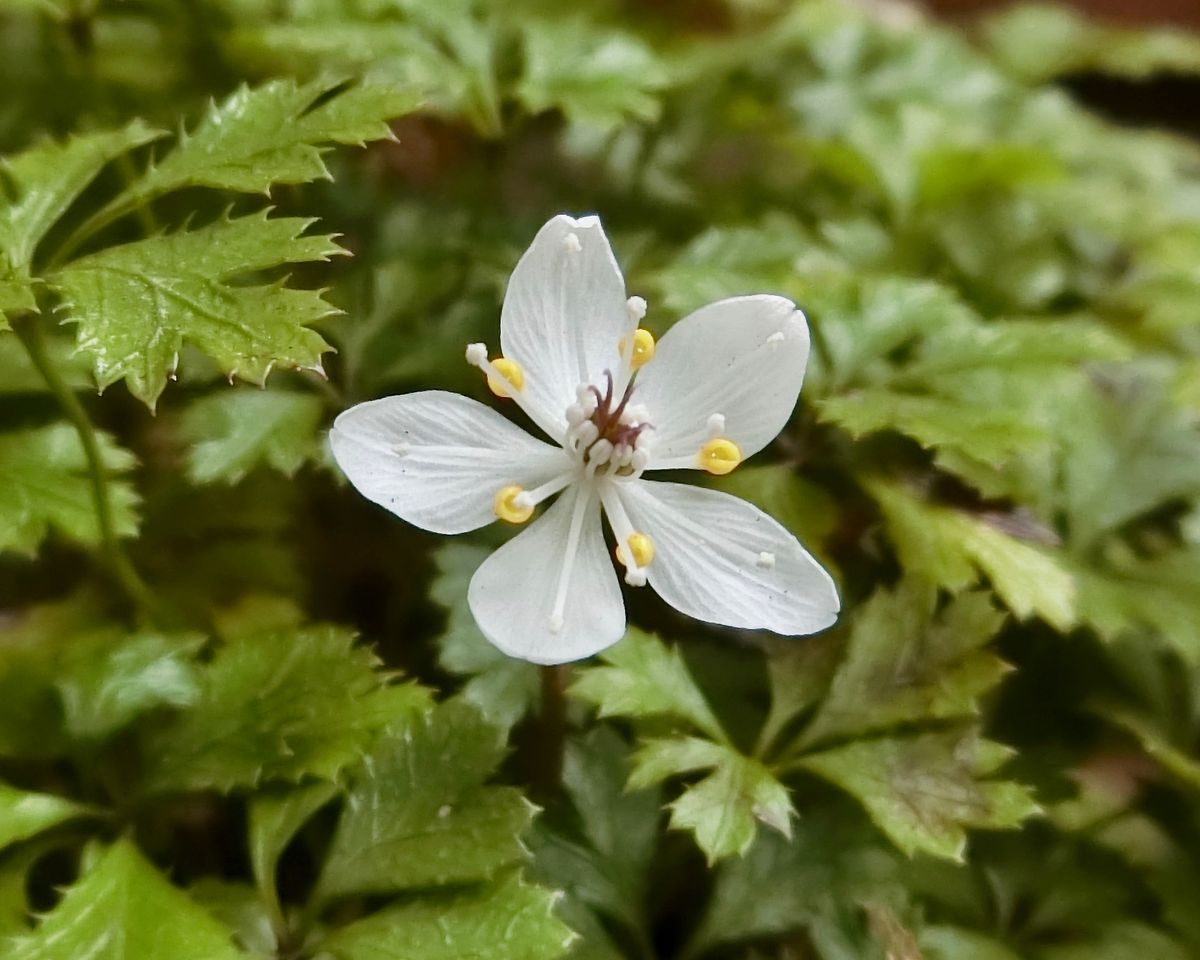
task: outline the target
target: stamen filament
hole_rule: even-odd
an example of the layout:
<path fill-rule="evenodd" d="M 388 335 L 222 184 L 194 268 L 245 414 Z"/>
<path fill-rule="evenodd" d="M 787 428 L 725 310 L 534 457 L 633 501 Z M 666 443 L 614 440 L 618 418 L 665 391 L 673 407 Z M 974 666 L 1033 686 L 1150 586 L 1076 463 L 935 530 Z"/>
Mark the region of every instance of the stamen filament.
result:
<path fill-rule="evenodd" d="M 646 582 L 645 568 L 638 565 L 636 552 L 631 547 L 631 539 L 637 534 L 617 494 L 610 483 L 602 486 L 600 493 L 601 501 L 620 549 L 623 545 L 622 560 L 626 565 L 625 582 L 632 586 L 644 586 Z"/>
<path fill-rule="evenodd" d="M 585 488 L 578 488 L 571 517 L 565 553 L 558 583 L 554 607 L 549 623 L 549 628 L 552 633 L 557 633 L 563 628 L 565 605 L 571 576 L 576 559 L 584 516 L 591 502 L 592 490 Z"/>
<path fill-rule="evenodd" d="M 509 379 L 488 360 L 486 345 L 478 342 L 467 346 L 466 355 L 467 362 L 477 367 L 489 377 L 500 383 L 508 383 Z M 514 401 L 527 416 L 536 423 L 542 422 L 536 415 L 523 390 L 514 389 L 506 392 L 507 396 Z"/>
<path fill-rule="evenodd" d="M 513 498 L 514 505 L 521 508 L 531 508 L 536 506 L 546 499 L 567 487 L 577 477 L 577 469 L 572 469 L 531 490 L 524 491 Z"/>

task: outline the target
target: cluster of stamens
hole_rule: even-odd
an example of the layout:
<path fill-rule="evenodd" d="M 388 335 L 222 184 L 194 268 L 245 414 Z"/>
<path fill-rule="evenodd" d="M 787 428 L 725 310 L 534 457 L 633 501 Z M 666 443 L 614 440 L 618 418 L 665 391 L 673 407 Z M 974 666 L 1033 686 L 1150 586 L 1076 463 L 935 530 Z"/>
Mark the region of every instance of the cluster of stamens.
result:
<path fill-rule="evenodd" d="M 610 371 L 605 371 L 606 389 L 603 393 L 594 385 L 582 385 L 577 388 L 576 401 L 568 407 L 565 414 L 568 425 L 566 440 L 567 449 L 579 456 L 590 476 L 597 473 L 625 477 L 640 475 L 649 462 L 649 431 L 653 429 L 647 421 L 647 413 L 644 407 L 629 404 L 634 390 L 634 381 L 632 377 L 618 402 L 615 397 L 614 381 Z"/>

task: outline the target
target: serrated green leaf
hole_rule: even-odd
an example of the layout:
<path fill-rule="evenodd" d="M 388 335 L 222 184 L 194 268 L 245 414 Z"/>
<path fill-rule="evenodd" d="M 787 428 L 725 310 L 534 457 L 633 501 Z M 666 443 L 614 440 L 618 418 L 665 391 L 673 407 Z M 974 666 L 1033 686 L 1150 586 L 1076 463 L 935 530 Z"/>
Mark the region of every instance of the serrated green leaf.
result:
<path fill-rule="evenodd" d="M 786 788 L 759 761 L 742 755 L 726 745 L 690 737 L 678 739 L 658 739 L 645 741 L 635 755 L 629 785 L 633 790 L 655 785 L 668 777 L 708 769 L 713 771 L 697 783 L 686 787 L 681 796 L 670 804 L 672 829 L 690 830 L 711 864 L 725 857 L 744 854 L 754 840 L 759 821 L 789 837 L 794 813 Z"/>
<path fill-rule="evenodd" d="M 872 480 L 868 488 L 881 507 L 892 542 L 905 569 L 917 571 L 954 593 L 975 582 L 980 574 L 986 575 L 997 593 L 1018 618 L 1025 619 L 1036 614 L 1061 631 L 1067 631 L 1076 620 L 1076 585 L 1070 570 L 1049 550 L 1017 539 L 1000 529 L 1004 516 L 975 515 L 922 502 L 899 487 Z"/>
<path fill-rule="evenodd" d="M 131 634 L 117 627 L 80 633 L 62 641 L 62 652 L 57 662 L 55 687 L 62 703 L 66 731 L 71 737 L 85 740 L 102 738 L 125 726 L 140 714 L 159 706 L 188 707 L 198 699 L 200 691 L 193 657 L 206 641 L 203 636 L 195 634 L 169 635 L 146 631 Z"/>
<path fill-rule="evenodd" d="M 255 960 L 272 960 L 278 955 L 279 945 L 270 914 L 252 885 L 225 881 L 209 876 L 192 885 L 187 892 L 190 899 L 232 932 L 236 943 Z"/>
<path fill-rule="evenodd" d="M 657 92 L 667 84 L 667 71 L 652 51 L 635 35 L 626 32 L 601 30 L 581 16 L 562 20 L 532 19 L 527 23 L 524 38 L 525 70 L 516 92 L 529 110 L 535 112 L 557 107 L 572 121 L 589 123 L 607 131 L 630 118 L 646 121 L 655 120 L 659 110 Z"/>
<path fill-rule="evenodd" d="M 414 109 L 419 101 L 412 91 L 391 85 L 363 83 L 341 88 L 338 81 L 319 80 L 301 85 L 289 80 L 275 80 L 255 88 L 242 87 L 219 105 L 213 105 L 191 134 L 184 133 L 175 149 L 110 204 L 110 209 L 124 208 L 184 187 L 201 186 L 251 193 L 265 193 L 275 183 L 303 183 L 330 176 L 321 156 L 331 143 L 359 145 L 391 136 L 387 122 Z"/>
<path fill-rule="evenodd" d="M 128 841 L 121 840 L 102 853 L 83 878 L 67 890 L 62 899 L 30 937 L 17 939 L 6 956 L 11 960 L 125 960 L 236 960 L 244 956 L 232 945 L 230 932 L 166 880 Z"/>
<path fill-rule="evenodd" d="M 281 284 L 249 284 L 232 281 L 282 264 L 325 260 L 342 251 L 328 236 L 302 236 L 313 221 L 299 218 L 267 218 L 265 214 L 219 220 L 202 228 L 158 236 L 110 248 L 74 261 L 48 280 L 64 301 L 69 321 L 78 324 L 78 347 L 93 357 L 96 379 L 101 389 L 125 377 L 132 392 L 152 408 L 177 366 L 184 344 L 195 345 L 213 358 L 227 375 L 262 383 L 275 365 L 320 369 L 320 357 L 330 346 L 308 325 L 336 311 L 316 291 L 289 289 Z"/>
<path fill-rule="evenodd" d="M 1193 954 L 1181 944 L 1162 932 L 1142 923 L 1127 921 L 1112 923 L 1102 927 L 1098 933 L 1083 942 L 1049 946 L 1039 951 L 1039 960 L 1145 960 L 1152 957 L 1156 960 L 1187 960 Z"/>
<path fill-rule="evenodd" d="M 23 791 L 0 782 L 0 848 L 31 837 L 67 820 L 89 815 L 89 809 L 66 799 L 53 795 Z"/>
<path fill-rule="evenodd" d="M 318 885 L 318 898 L 325 900 L 355 893 L 379 893 L 487 879 L 524 855 L 519 835 L 529 826 L 535 808 L 514 788 L 483 785 L 506 752 L 497 730 L 485 723 L 472 706 L 452 700 L 390 729 L 367 757 L 348 792 L 346 804 Z"/>
<path fill-rule="evenodd" d="M 106 164 L 117 156 L 159 138 L 163 134 L 136 120 L 120 130 L 77 135 L 63 142 L 46 141 L 2 162 L 14 188 L 15 199 L 8 201 L 0 190 L 0 247 L 8 264 L 8 278 L 17 284 L 5 294 L 5 271 L 0 265 L 0 309 L 5 309 L 21 296 L 22 285 L 28 295 L 29 267 L 38 243 Z M 32 298 L 29 293 L 30 304 L 19 309 L 33 309 Z"/>
<path fill-rule="evenodd" d="M 282 390 L 262 391 L 239 389 L 211 394 L 190 405 L 181 422 L 182 434 L 193 444 L 188 454 L 188 472 L 192 481 L 199 484 L 220 481 L 235 483 L 253 468 L 264 464 L 290 477 L 305 463 L 318 457 L 321 449 L 318 431 L 322 416 L 322 402 L 316 395 Z"/>
<path fill-rule="evenodd" d="M 727 736 L 692 677 L 677 648 L 670 648 L 653 635 L 631 628 L 620 642 L 604 651 L 599 658 L 607 665 L 585 668 L 571 687 L 571 693 L 596 705 L 601 717 L 616 716 L 640 717 L 665 716 L 684 721 L 716 740 L 724 741 Z"/>
<path fill-rule="evenodd" d="M 50 529 L 90 546 L 98 545 L 100 538 L 86 456 L 75 429 L 64 423 L 45 427 L 0 434 L 0 552 L 9 550 L 32 557 Z M 133 536 L 138 528 L 134 507 L 139 499 L 131 484 L 121 477 L 135 466 L 133 456 L 101 432 L 98 437 L 102 459 L 109 474 L 108 493 L 114 528 L 120 536 Z"/>
<path fill-rule="evenodd" d="M 979 713 L 978 697 L 996 685 L 1009 669 L 996 655 L 980 649 L 995 636 L 1005 618 L 984 590 L 960 594 L 940 615 L 936 613 L 936 590 L 910 579 L 893 591 L 879 590 L 856 613 L 843 660 L 816 715 L 798 741 L 806 746 L 831 737 L 852 736 L 910 722 L 971 716 Z"/>
<path fill-rule="evenodd" d="M 248 805 L 248 842 L 252 869 L 261 902 L 269 906 L 277 920 L 283 920 L 276 886 L 276 873 L 279 859 L 296 834 L 313 815 L 339 793 L 339 785 L 323 780 L 292 788 L 256 792 Z"/>
<path fill-rule="evenodd" d="M 842 646 L 834 635 L 826 634 L 817 637 L 797 638 L 776 638 L 766 641 L 767 667 L 770 692 L 770 709 L 759 735 L 756 756 L 761 756 L 769 750 L 786 727 L 817 704 L 826 691 L 843 654 Z"/>
<path fill-rule="evenodd" d="M 321 949 L 339 960 L 456 960 L 552 960 L 563 955 L 575 935 L 552 914 L 555 894 L 524 883 L 513 873 L 496 883 L 452 896 L 428 897 L 384 910 L 337 930 L 321 944 Z"/>
<path fill-rule="evenodd" d="M 370 651 L 354 644 L 354 634 L 346 629 L 326 626 L 287 630 L 237 638 L 224 645 L 199 675 L 200 694 L 190 707 L 149 734 L 146 755 L 151 760 L 147 790 L 159 791 L 245 788 L 270 780 L 296 781 L 304 776 L 332 779 L 365 751 L 373 732 L 387 720 L 378 715 L 378 700 L 385 675 L 376 670 L 377 660 Z"/>
<path fill-rule="evenodd" d="M 437 638 L 439 664 L 451 673 L 469 678 L 459 695 L 477 706 L 487 721 L 507 731 L 532 709 L 540 694 L 540 676 L 538 667 L 503 654 L 483 636 L 470 613 L 466 600 L 470 577 L 491 551 L 485 548 L 466 544 L 448 543 L 437 550 L 436 561 L 439 570 L 430 587 L 430 598 L 446 610 L 446 628 Z"/>
<path fill-rule="evenodd" d="M 859 741 L 799 759 L 798 765 L 832 782 L 858 798 L 878 826 L 908 856 L 918 851 L 960 861 L 966 846 L 966 828 L 1007 829 L 1015 827 L 1038 810 L 1026 787 L 1011 782 L 983 780 L 1008 758 L 1006 749 L 972 735 L 951 732 Z"/>

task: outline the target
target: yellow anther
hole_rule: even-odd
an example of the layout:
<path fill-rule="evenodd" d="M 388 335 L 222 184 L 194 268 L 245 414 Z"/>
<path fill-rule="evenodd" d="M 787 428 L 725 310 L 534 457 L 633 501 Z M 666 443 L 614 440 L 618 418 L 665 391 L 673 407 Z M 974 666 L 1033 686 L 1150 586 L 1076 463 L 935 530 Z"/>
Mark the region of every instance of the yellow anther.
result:
<path fill-rule="evenodd" d="M 724 475 L 729 473 L 737 467 L 742 460 L 742 452 L 736 443 L 724 437 L 717 437 L 706 442 L 700 449 L 698 457 L 700 467 L 710 473 L 716 475 Z"/>
<path fill-rule="evenodd" d="M 509 389 L 514 389 L 518 391 L 522 390 L 524 385 L 524 373 L 519 364 L 508 358 L 500 357 L 490 362 L 492 366 L 502 379 L 491 374 L 487 375 L 487 385 L 494 394 L 500 397 L 510 397 Z"/>
<path fill-rule="evenodd" d="M 628 539 L 628 545 L 637 566 L 641 568 L 649 566 L 653 561 L 655 554 L 655 549 L 653 541 L 648 534 L 635 531 Z M 616 556 L 621 565 L 628 566 L 625 558 L 624 545 L 618 544 L 616 550 Z"/>
<path fill-rule="evenodd" d="M 522 487 L 515 485 L 511 485 L 501 488 L 496 494 L 494 500 L 494 512 L 498 518 L 510 523 L 519 524 L 528 521 L 533 514 L 534 510 L 533 506 L 518 505 L 515 501 L 518 496 L 524 492 Z"/>
<path fill-rule="evenodd" d="M 639 327 L 634 334 L 632 355 L 630 359 L 630 364 L 633 369 L 638 369 L 651 360 L 654 356 L 656 345 L 653 335 L 647 330 Z"/>

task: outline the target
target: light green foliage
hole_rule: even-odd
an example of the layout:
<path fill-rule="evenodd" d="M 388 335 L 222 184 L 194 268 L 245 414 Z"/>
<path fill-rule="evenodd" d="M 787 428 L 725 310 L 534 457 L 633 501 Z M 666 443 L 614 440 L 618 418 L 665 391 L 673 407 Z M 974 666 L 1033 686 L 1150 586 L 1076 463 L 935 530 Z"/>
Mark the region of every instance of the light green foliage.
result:
<path fill-rule="evenodd" d="M 1027 789 L 1011 782 L 995 782 L 979 779 L 993 773 L 1011 753 L 997 744 L 951 732 L 860 741 L 804 757 L 802 765 L 853 794 L 861 801 L 875 822 L 908 855 L 918 851 L 961 860 L 966 844 L 965 827 L 1002 829 L 1015 827 L 1038 810 Z"/>
<path fill-rule="evenodd" d="M 860 609 L 853 624 L 844 657 L 833 676 L 817 714 L 803 732 L 803 743 L 811 744 L 834 737 L 856 736 L 909 722 L 964 717 L 979 714 L 978 697 L 996 685 L 1009 669 L 995 654 L 981 648 L 991 640 L 1004 620 L 985 591 L 963 592 L 935 618 L 936 592 L 917 581 L 908 581 L 893 592 L 879 591 Z"/>
<path fill-rule="evenodd" d="M 551 913 L 553 897 L 547 892 L 521 882 L 515 874 L 510 874 L 494 884 L 453 896 L 426 899 L 390 908 L 340 929 L 322 944 L 322 948 L 338 960 L 402 960 L 418 956 L 425 960 L 454 960 L 466 956 L 483 960 L 553 960 L 563 954 L 575 935 Z"/>
<path fill-rule="evenodd" d="M 20 790 L 0 782 L 0 848 L 4 848 L 16 842 L 29 838 L 68 820 L 88 815 L 89 811 L 84 807 L 55 796 Z"/>
<path fill-rule="evenodd" d="M 632 628 L 623 640 L 599 655 L 606 666 L 597 666 L 585 671 L 572 687 L 572 693 L 597 705 L 601 716 L 621 716 L 642 717 L 665 716 L 682 721 L 718 741 L 726 739 L 721 726 L 689 672 L 678 649 L 670 648 L 651 635 Z"/>
<path fill-rule="evenodd" d="M 197 346 L 214 359 L 227 375 L 262 383 L 275 365 L 320 369 L 320 358 L 329 346 L 309 325 L 335 311 L 317 292 L 287 288 L 278 283 L 246 284 L 232 282 L 281 264 L 325 260 L 342 251 L 329 236 L 303 236 L 312 220 L 254 215 L 233 219 L 223 218 L 205 226 L 109 248 L 75 261 L 52 276 L 49 284 L 64 300 L 69 318 L 78 325 L 78 346 L 93 357 L 96 380 L 101 389 L 124 378 L 133 394 L 152 408 L 176 369 L 185 343 Z"/>
<path fill-rule="evenodd" d="M 0 434 L 0 551 L 12 551 L 32 557 L 51 530 L 84 544 L 95 545 L 101 537 L 94 508 L 93 491 L 83 447 L 75 430 L 65 422 L 35 429 L 28 429 Z M 101 455 L 110 479 L 108 486 L 114 526 L 120 536 L 133 536 L 137 530 L 136 506 L 138 498 L 133 486 L 121 477 L 134 467 L 134 457 L 103 433 L 98 438 Z"/>
<path fill-rule="evenodd" d="M 120 841 L 99 855 L 81 879 L 66 891 L 61 902 L 41 923 L 33 935 L 18 940 L 7 955 L 14 960 L 76 960 L 84 956 L 101 960 L 234 960 L 245 955 L 233 947 L 229 931 L 177 890 L 127 841 Z"/>
<path fill-rule="evenodd" d="M 483 785 L 501 759 L 505 749 L 495 729 L 487 725 L 470 705 L 452 702 L 388 728 L 355 776 L 318 886 L 319 896 L 326 899 L 357 893 L 379 893 L 487 879 L 523 855 L 520 836 L 531 820 L 534 809 L 515 788 Z"/>
<path fill-rule="evenodd" d="M 310 627 L 236 637 L 224 644 L 199 674 L 200 693 L 190 707 L 150 734 L 150 752 L 156 759 L 147 784 L 150 790 L 234 789 L 272 780 L 297 780 L 305 776 L 333 778 L 364 751 L 373 732 L 387 718 L 378 716 L 384 678 L 375 668 L 377 661 L 367 649 L 355 646 L 352 632 L 332 627 Z"/>
<path fill-rule="evenodd" d="M 282 916 L 276 889 L 276 873 L 280 856 L 297 833 L 314 814 L 333 799 L 339 792 L 338 784 L 328 781 L 315 781 L 294 787 L 282 788 L 257 794 L 249 803 L 248 845 L 255 882 L 262 902 L 269 905 L 277 920 Z"/>
<path fill-rule="evenodd" d="M 279 390 L 258 392 L 248 388 L 207 395 L 189 407 L 181 424 L 182 433 L 193 445 L 189 453 L 188 470 L 193 482 L 200 483 L 222 481 L 235 483 L 257 466 L 266 465 L 291 477 L 302 465 L 320 455 L 318 431 L 322 416 L 321 400 L 311 394 Z"/>
<path fill-rule="evenodd" d="M 3 162 L 4 171 L 10 179 L 13 197 L 10 201 L 0 191 L 0 250 L 4 259 L 0 263 L 0 330 L 4 329 L 3 313 L 36 309 L 31 272 L 33 258 L 39 242 L 107 163 L 129 150 L 156 139 L 160 133 L 135 120 L 122 130 L 76 136 L 62 143 L 47 141 Z"/>
<path fill-rule="evenodd" d="M 975 583 L 980 574 L 987 576 L 998 595 L 1019 618 L 1038 615 L 1062 631 L 1070 628 L 1076 619 L 1075 583 L 1068 567 L 1049 550 L 1009 535 L 1003 528 L 1009 517 L 980 515 L 924 503 L 901 488 L 874 481 L 869 488 L 882 508 L 890 538 L 903 565 L 953 592 Z M 1020 529 L 1020 517 L 1012 525 Z"/>
<path fill-rule="evenodd" d="M 629 786 L 635 789 L 654 785 L 671 776 L 702 770 L 713 771 L 697 783 L 686 788 L 679 798 L 670 804 L 672 828 L 692 831 L 710 863 L 729 856 L 744 854 L 756 837 L 756 820 L 790 837 L 790 821 L 794 812 L 786 789 L 763 764 L 723 744 L 696 738 L 646 740 L 635 757 Z"/>
<path fill-rule="evenodd" d="M 439 664 L 451 673 L 468 677 L 460 693 L 462 698 L 476 705 L 487 721 L 505 729 L 510 728 L 528 712 L 539 694 L 540 682 L 537 667 L 505 656 L 488 642 L 476 625 L 466 605 L 467 588 L 472 575 L 489 553 L 487 549 L 453 542 L 441 547 L 436 555 L 440 573 L 430 586 L 430 598 L 446 610 L 446 627 L 439 637 Z"/>

